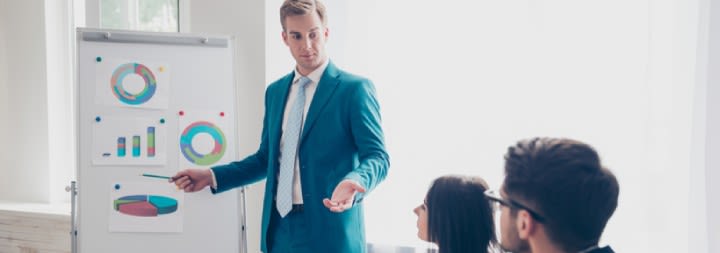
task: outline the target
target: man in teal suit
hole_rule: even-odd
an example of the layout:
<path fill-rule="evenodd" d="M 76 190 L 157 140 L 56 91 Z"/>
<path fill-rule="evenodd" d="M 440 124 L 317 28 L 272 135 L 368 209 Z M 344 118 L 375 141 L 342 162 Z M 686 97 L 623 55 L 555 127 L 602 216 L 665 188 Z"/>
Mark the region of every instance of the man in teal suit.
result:
<path fill-rule="evenodd" d="M 278 253 L 328 252 L 335 253 L 357 253 L 366 252 L 362 201 L 364 196 L 378 185 L 386 176 L 389 165 L 389 157 L 385 150 L 379 107 L 372 82 L 365 78 L 350 74 L 339 69 L 328 59 L 325 48 L 329 33 L 326 23 L 325 8 L 322 3 L 312 0 L 286 0 L 281 8 L 282 37 L 296 61 L 296 70 L 274 82 L 267 88 L 265 98 L 265 113 L 260 147 L 257 152 L 240 161 L 207 169 L 190 169 L 179 172 L 171 180 L 187 192 L 194 192 L 211 185 L 213 194 L 267 179 L 263 207 L 261 246 L 263 252 Z"/>

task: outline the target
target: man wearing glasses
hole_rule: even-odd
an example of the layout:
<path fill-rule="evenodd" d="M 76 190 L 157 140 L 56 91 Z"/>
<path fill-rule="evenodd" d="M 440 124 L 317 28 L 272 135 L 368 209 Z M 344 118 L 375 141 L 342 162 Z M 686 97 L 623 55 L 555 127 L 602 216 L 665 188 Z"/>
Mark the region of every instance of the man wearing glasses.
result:
<path fill-rule="evenodd" d="M 495 202 L 500 213 L 501 246 L 504 250 L 512 252 L 549 253 L 565 252 L 570 253 L 614 253 L 609 246 L 599 247 L 598 243 L 607 222 L 617 207 L 619 188 L 618 182 L 612 172 L 602 166 L 597 152 L 587 144 L 569 139 L 535 138 L 521 141 L 509 148 L 505 157 L 505 179 L 499 192 L 490 190 L 484 193 L 491 201 Z"/>

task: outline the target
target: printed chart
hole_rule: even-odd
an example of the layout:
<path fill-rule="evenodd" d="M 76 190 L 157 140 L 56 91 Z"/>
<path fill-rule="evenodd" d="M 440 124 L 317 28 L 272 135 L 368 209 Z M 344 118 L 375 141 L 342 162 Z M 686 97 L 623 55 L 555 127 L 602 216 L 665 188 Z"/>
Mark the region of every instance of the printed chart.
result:
<path fill-rule="evenodd" d="M 216 164 L 221 161 L 228 146 L 228 140 L 223 132 L 227 130 L 227 120 L 222 113 L 206 112 L 191 112 L 182 114 L 179 119 L 180 127 L 179 147 L 182 154 L 180 158 L 180 164 L 181 168 L 190 168 L 200 166 L 210 166 Z"/>
<path fill-rule="evenodd" d="M 206 121 L 197 121 L 186 127 L 182 133 L 180 139 L 180 146 L 181 152 L 188 161 L 198 165 L 212 165 L 223 157 L 226 147 L 226 140 L 222 131 L 214 124 Z M 212 148 L 210 152 L 205 154 L 199 153 L 193 146 L 193 139 L 199 134 L 208 134 L 212 139 Z"/>
<path fill-rule="evenodd" d="M 125 196 L 118 199 L 114 200 L 114 209 L 123 214 L 144 217 L 151 217 L 168 214 L 175 212 L 178 207 L 178 203 L 175 199 L 163 196 L 147 195 L 131 195 L 129 196 Z"/>
<path fill-rule="evenodd" d="M 171 184 L 164 180 L 152 179 L 144 179 L 148 182 L 140 181 L 132 182 L 118 182 L 110 186 L 110 200 L 108 204 L 109 214 L 109 232 L 182 232 L 183 228 L 183 217 L 184 213 L 183 209 L 184 193 L 176 188 Z"/>
<path fill-rule="evenodd" d="M 170 76 L 168 68 L 163 64 L 144 62 L 129 60 L 108 59 L 98 56 L 96 59 L 96 82 L 98 85 L 96 88 L 96 103 L 101 104 L 120 106 L 156 109 L 168 109 L 169 82 Z"/>
<path fill-rule="evenodd" d="M 164 119 L 107 117 L 96 116 L 93 126 L 93 164 L 98 165 L 164 165 L 166 162 L 166 153 L 164 149 L 166 142 L 166 128 Z"/>

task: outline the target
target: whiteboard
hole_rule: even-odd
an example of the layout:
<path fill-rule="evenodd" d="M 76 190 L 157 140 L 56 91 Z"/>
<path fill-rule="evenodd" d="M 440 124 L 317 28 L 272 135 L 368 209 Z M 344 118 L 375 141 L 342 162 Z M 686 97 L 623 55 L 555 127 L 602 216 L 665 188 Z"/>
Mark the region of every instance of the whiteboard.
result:
<path fill-rule="evenodd" d="M 233 55 L 233 39 L 228 37 L 167 33 L 136 32 L 87 29 L 82 28 L 77 30 L 77 111 L 78 159 L 76 227 L 77 251 L 83 253 L 108 252 L 207 252 L 226 253 L 245 252 L 243 193 L 239 189 L 212 196 L 208 188 L 201 192 L 187 194 L 177 189 L 165 179 L 140 176 L 144 173 L 170 177 L 183 168 L 204 168 L 237 160 L 237 133 L 244 130 L 238 128 Z"/>

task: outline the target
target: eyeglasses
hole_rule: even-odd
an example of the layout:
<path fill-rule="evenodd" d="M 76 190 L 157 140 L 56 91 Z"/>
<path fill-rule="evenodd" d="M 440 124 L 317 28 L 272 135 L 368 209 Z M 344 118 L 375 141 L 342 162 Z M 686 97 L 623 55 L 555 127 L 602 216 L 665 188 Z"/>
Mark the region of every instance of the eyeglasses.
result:
<path fill-rule="evenodd" d="M 483 193 L 488 200 L 493 201 L 500 205 L 506 206 L 510 208 L 521 209 L 527 211 L 536 221 L 542 222 L 546 220 L 544 218 L 536 212 L 526 206 L 519 203 L 515 201 L 509 199 L 505 199 L 497 192 L 493 190 L 487 190 Z"/>

